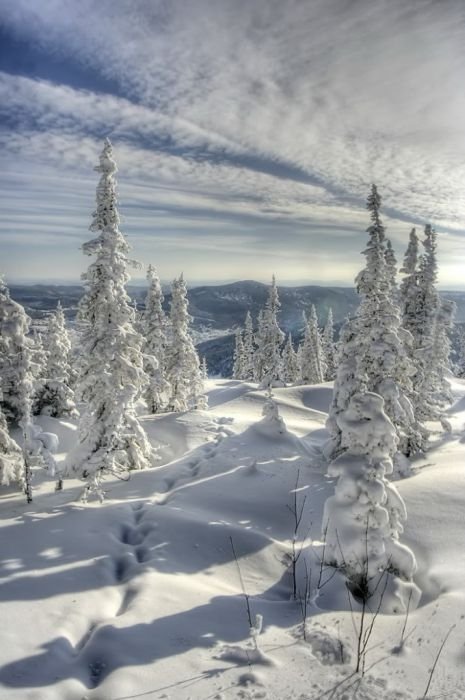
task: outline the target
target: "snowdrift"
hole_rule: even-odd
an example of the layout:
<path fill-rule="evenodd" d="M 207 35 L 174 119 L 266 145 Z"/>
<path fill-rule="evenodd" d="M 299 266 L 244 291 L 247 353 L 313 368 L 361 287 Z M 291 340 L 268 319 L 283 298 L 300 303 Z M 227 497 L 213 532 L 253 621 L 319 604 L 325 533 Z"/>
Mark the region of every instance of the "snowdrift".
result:
<path fill-rule="evenodd" d="M 160 445 L 160 461 L 154 469 L 132 474 L 129 482 L 107 480 L 105 503 L 79 504 L 80 483 L 69 480 L 59 494 L 40 472 L 35 474 L 33 504 L 28 506 L 12 487 L 1 490 L 0 630 L 2 657 L 0 680 L 2 700 L 121 700 L 131 698 L 199 699 L 266 698 L 272 700 L 332 698 L 422 698 L 439 648 L 454 623 L 434 672 L 428 697 L 465 698 L 465 658 L 463 639 L 465 624 L 465 444 L 461 442 L 465 417 L 465 382 L 454 382 L 455 406 L 450 412 L 454 433 L 439 438 L 425 460 L 415 462 L 411 476 L 396 483 L 409 511 L 404 540 L 415 552 L 419 565 L 415 580 L 423 594 L 418 608 L 407 616 L 377 615 L 373 626 L 363 680 L 353 674 L 357 643 L 358 607 L 349 601 L 343 578 L 320 565 L 322 555 L 321 528 L 324 501 L 335 489 L 321 452 L 326 435 L 324 427 L 332 386 L 278 388 L 272 392 L 286 429 L 274 433 L 261 414 L 267 397 L 252 384 L 218 379 L 208 383 L 210 410 L 140 418 L 152 442 Z M 60 434 L 59 460 L 64 459 L 75 438 L 75 423 L 41 418 L 43 429 Z M 293 598 L 292 554 L 299 556 L 295 567 L 298 601 Z M 246 595 L 253 625 L 258 624 L 255 634 L 251 634 Z M 295 537 L 295 510 L 302 517 Z M 307 591 L 306 618 L 302 599 Z"/>

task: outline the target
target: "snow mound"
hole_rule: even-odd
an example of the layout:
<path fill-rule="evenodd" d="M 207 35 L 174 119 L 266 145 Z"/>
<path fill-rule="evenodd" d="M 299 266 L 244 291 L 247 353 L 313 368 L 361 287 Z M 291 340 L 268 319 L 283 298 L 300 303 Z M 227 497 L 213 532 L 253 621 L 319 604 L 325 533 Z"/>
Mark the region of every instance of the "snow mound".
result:
<path fill-rule="evenodd" d="M 257 430 L 267 396 L 248 383 L 209 380 L 208 385 L 218 402 L 210 410 L 140 417 L 153 445 L 162 443 L 163 464 L 130 475 L 129 481 L 105 480 L 106 501 L 77 504 L 81 483 L 70 479 L 58 493 L 43 469 L 34 469 L 34 502 L 28 506 L 12 487 L 1 490 L 0 598 L 2 602 L 0 693 L 2 700 L 119 699 L 134 696 L 184 700 L 196 698 L 267 698 L 271 700 L 315 700 L 319 697 L 353 700 L 412 700 L 423 696 L 430 667 L 451 624 L 457 624 L 441 653 L 429 694 L 460 700 L 465 681 L 462 624 L 465 614 L 464 576 L 465 448 L 461 441 L 465 412 L 452 413 L 454 433 L 413 464 L 413 474 L 395 483 L 409 513 L 401 540 L 414 552 L 419 566 L 413 580 L 424 592 L 420 608 L 411 603 L 405 632 L 409 654 L 392 654 L 392 649 L 399 644 L 406 617 L 366 610 L 366 626 L 374 622 L 367 653 L 365 678 L 354 675 L 360 605 L 349 602 L 344 578 L 322 564 L 323 546 L 321 534 L 324 503 L 334 492 L 334 480 L 327 478 L 321 454 L 325 416 L 316 406 L 329 386 L 273 389 L 273 397 L 286 429 L 272 437 Z M 76 423 L 42 416 L 37 420 L 45 431 L 59 435 L 59 460 L 73 444 Z M 291 559 L 294 544 L 299 557 L 297 591 L 304 590 L 308 575 L 310 595 L 304 640 L 301 600 L 294 600 Z M 254 617 L 261 615 L 267 623 L 259 637 L 259 653 L 254 651 L 245 610 L 244 588 Z M 465 395 L 465 382 L 454 387 L 457 402 Z M 293 507 L 302 517 L 296 534 Z M 232 556 L 231 537 L 237 557 Z"/>

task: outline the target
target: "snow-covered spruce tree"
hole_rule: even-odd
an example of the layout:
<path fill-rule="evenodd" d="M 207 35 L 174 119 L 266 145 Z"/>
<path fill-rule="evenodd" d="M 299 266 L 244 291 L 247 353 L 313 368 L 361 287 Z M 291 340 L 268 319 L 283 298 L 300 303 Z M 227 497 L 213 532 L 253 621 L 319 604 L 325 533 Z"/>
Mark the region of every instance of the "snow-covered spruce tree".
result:
<path fill-rule="evenodd" d="M 188 410 L 192 408 L 206 408 L 207 400 L 204 394 L 204 387 L 199 364 L 199 358 L 189 330 L 190 317 L 188 311 L 187 289 L 182 275 L 173 281 L 170 314 L 170 336 L 166 354 L 166 377 L 171 389 L 171 393 L 168 404 L 168 410 L 179 412 Z"/>
<path fill-rule="evenodd" d="M 416 356 L 419 337 L 422 322 L 419 318 L 417 311 L 421 303 L 420 299 L 419 274 L 418 264 L 419 260 L 419 241 L 415 227 L 410 231 L 409 240 L 400 273 L 404 275 L 399 288 L 399 297 L 401 316 L 401 324 L 403 329 L 408 332 L 404 346 L 414 370 L 412 377 L 412 388 L 409 396 L 414 412 L 418 431 L 419 441 L 415 448 L 412 452 L 424 450 L 426 448 L 430 432 L 424 423 L 424 412 L 418 410 L 419 396 L 416 388 L 422 373 L 419 369 Z"/>
<path fill-rule="evenodd" d="M 285 337 L 278 324 L 278 317 L 280 306 L 278 291 L 274 274 L 273 276 L 268 298 L 264 310 L 260 317 L 256 339 L 257 344 L 255 370 L 256 379 L 259 383 L 261 389 L 267 389 L 280 382 L 281 346 Z"/>
<path fill-rule="evenodd" d="M 255 429 L 261 434 L 271 438 L 278 438 L 284 435 L 288 432 L 284 421 L 279 412 L 279 409 L 272 393 L 272 389 L 268 387 L 266 395 L 266 400 L 263 406 L 262 413 L 263 418 L 255 425 Z"/>
<path fill-rule="evenodd" d="M 336 352 L 334 340 L 334 329 L 332 308 L 330 308 L 328 312 L 327 320 L 322 335 L 322 350 L 326 369 L 324 379 L 327 381 L 331 381 L 334 379 L 336 370 L 335 359 L 335 352 Z"/>
<path fill-rule="evenodd" d="M 9 434 L 7 422 L 0 404 L 0 485 L 7 485 L 11 483 L 16 483 L 23 485 L 24 474 L 25 468 L 23 452 L 17 443 Z M 1 389 L 0 391 L 0 401 L 1 399 Z"/>
<path fill-rule="evenodd" d="M 422 442 L 420 427 L 414 413 L 411 400 L 413 393 L 411 378 L 415 371 L 410 361 L 407 347 L 412 341 L 411 335 L 401 327 L 399 310 L 392 293 L 391 274 L 387 268 L 385 252 L 385 230 L 380 218 L 379 208 L 381 203 L 377 188 L 373 185 L 367 204 L 372 224 L 368 228 L 369 239 L 365 251 L 366 265 L 356 278 L 357 291 L 361 297 L 360 305 L 343 330 L 339 347 L 339 359 L 332 401 L 327 426 L 331 437 L 325 451 L 328 457 L 335 457 L 343 448 L 341 442 L 341 432 L 337 419 L 338 414 L 346 410 L 352 394 L 367 391 L 375 392 L 384 397 L 386 413 L 395 425 L 399 439 L 399 450 L 407 455 L 420 449 Z"/>
<path fill-rule="evenodd" d="M 29 420 L 34 378 L 32 370 L 33 342 L 28 336 L 30 321 L 22 306 L 11 299 L 8 288 L 0 277 L 0 380 L 2 392 L 1 406 L 6 419 L 9 424 L 18 424 L 25 420 Z"/>
<path fill-rule="evenodd" d="M 34 464 L 30 454 L 29 443 L 29 437 L 32 426 L 31 415 L 32 396 L 34 383 L 32 356 L 32 341 L 27 336 L 29 329 L 30 321 L 22 306 L 11 299 L 8 289 L 0 277 L 0 378 L 1 394 L 0 409 L 6 420 L 11 425 L 18 425 L 23 433 L 22 464 L 22 473 L 17 475 L 20 484 L 25 494 L 28 503 L 32 502 L 32 475 L 31 468 Z"/>
<path fill-rule="evenodd" d="M 419 241 L 415 227 L 410 231 L 409 241 L 400 272 L 404 275 L 400 285 L 401 318 L 403 327 L 411 333 L 415 344 L 418 327 L 417 314 L 417 307 L 419 303 L 418 267 L 419 251 Z"/>
<path fill-rule="evenodd" d="M 289 333 L 287 341 L 282 351 L 281 366 L 281 373 L 280 378 L 284 384 L 293 384 L 297 382 L 299 378 L 299 367 L 297 354 L 294 350 L 291 333 Z"/>
<path fill-rule="evenodd" d="M 249 310 L 245 317 L 243 340 L 244 348 L 244 379 L 247 381 L 253 381 L 255 376 L 255 336 L 254 334 L 252 317 Z"/>
<path fill-rule="evenodd" d="M 208 378 L 208 370 L 207 361 L 205 356 L 203 356 L 201 362 L 200 368 L 202 381 L 206 382 Z"/>
<path fill-rule="evenodd" d="M 323 382 L 325 377 L 326 367 L 324 360 L 321 336 L 318 327 L 318 321 L 315 306 L 312 304 L 310 315 L 308 321 L 304 312 L 303 317 L 305 326 L 304 335 L 301 345 L 300 366 L 300 379 L 303 384 L 318 384 Z"/>
<path fill-rule="evenodd" d="M 416 297 L 414 336 L 414 351 L 416 372 L 415 376 L 416 396 L 415 411 L 421 421 L 439 421 L 445 430 L 450 430 L 450 426 L 443 413 L 444 406 L 450 400 L 445 378 L 445 372 L 448 366 L 448 357 L 450 349 L 448 334 L 452 322 L 453 308 L 450 302 L 441 303 L 436 287 L 437 277 L 437 234 L 431 226 L 426 225 L 422 243 L 424 251 L 419 260 L 418 273 L 418 289 Z"/>
<path fill-rule="evenodd" d="M 38 399 L 42 392 L 45 379 L 48 354 L 44 347 L 43 335 L 35 329 L 30 337 L 31 343 L 31 362 L 30 366 L 33 379 L 32 406 L 32 414 L 36 415 L 40 413 L 40 409 L 38 405 Z"/>
<path fill-rule="evenodd" d="M 396 429 L 384 411 L 384 400 L 377 394 L 368 392 L 353 394 L 346 409 L 338 414 L 337 419 L 345 451 L 330 464 L 328 474 L 338 478 L 334 495 L 328 498 L 325 504 L 323 523 L 325 542 L 325 564 L 338 568 L 346 578 L 348 588 L 357 600 L 370 602 L 370 609 L 401 613 L 415 608 L 421 594 L 412 580 L 416 567 L 415 557 L 409 548 L 399 542 L 406 516 L 405 505 L 397 490 L 385 477 L 393 470 L 392 458 L 397 448 Z"/>
<path fill-rule="evenodd" d="M 77 415 L 74 399 L 74 393 L 69 385 L 71 370 L 69 362 L 69 356 L 71 345 L 66 326 L 64 313 L 59 302 L 56 311 L 49 316 L 47 331 L 45 336 L 47 351 L 47 356 L 42 380 L 39 388 L 35 394 L 32 411 L 36 414 L 44 414 L 54 417 Z"/>
<path fill-rule="evenodd" d="M 461 326 L 456 328 L 457 334 L 457 351 L 454 374 L 461 378 L 465 377 L 465 326 Z"/>
<path fill-rule="evenodd" d="M 41 381 L 45 378 L 46 372 L 46 367 L 49 349 L 45 349 L 43 334 L 34 329 L 31 340 L 31 372 L 37 386 L 40 386 Z"/>
<path fill-rule="evenodd" d="M 144 368 L 149 380 L 144 396 L 148 409 L 150 413 L 158 413 L 166 408 L 170 393 L 170 386 L 164 376 L 166 344 L 166 318 L 162 307 L 163 295 L 159 278 L 153 266 L 149 265 L 147 274 L 148 286 L 145 304 L 145 310 L 141 324 L 145 339 L 144 350 Z"/>
<path fill-rule="evenodd" d="M 103 498 L 101 482 L 105 474 L 122 475 L 128 470 L 141 469 L 151 465 L 152 448 L 135 414 L 135 403 L 146 387 L 147 378 L 143 370 L 142 337 L 134 328 L 134 309 L 125 288 L 129 279 L 128 266 L 133 263 L 128 258 L 129 246 L 119 228 L 119 218 L 117 207 L 115 174 L 117 170 L 110 141 L 106 140 L 96 171 L 101 173 L 96 196 L 96 207 L 90 229 L 98 235 L 83 245 L 83 253 L 95 257 L 84 276 L 85 292 L 80 305 L 80 318 L 85 324 L 82 339 L 83 350 L 78 391 L 79 397 L 86 405 L 80 421 L 78 446 L 68 454 L 65 467 L 67 474 L 75 474 L 87 481 L 83 498 L 93 491 Z"/>
<path fill-rule="evenodd" d="M 265 313 L 263 308 L 259 310 L 257 317 L 257 326 L 253 338 L 254 351 L 253 358 L 253 378 L 255 382 L 259 382 L 261 374 L 262 368 L 260 355 L 258 350 L 260 342 L 260 337 L 263 330 L 264 324 L 264 317 Z"/>
<path fill-rule="evenodd" d="M 390 240 L 386 237 L 385 244 L 385 252 L 386 274 L 391 293 L 395 298 L 398 293 L 396 278 L 397 278 L 397 263 L 394 251 Z"/>
<path fill-rule="evenodd" d="M 241 330 L 237 329 L 235 333 L 235 346 L 233 358 L 233 378 L 236 379 L 241 380 L 245 378 L 245 363 L 244 350 L 243 335 Z"/>
<path fill-rule="evenodd" d="M 454 318 L 456 310 L 456 304 L 452 301 L 445 299 L 440 299 L 434 322 L 433 333 L 433 356 L 435 360 L 436 383 L 435 392 L 435 397 L 437 405 L 441 408 L 451 403 L 453 399 L 450 387 L 446 377 L 450 373 L 451 369 L 450 355 L 451 353 L 451 344 L 450 335 L 452 331 Z"/>
<path fill-rule="evenodd" d="M 253 381 L 254 377 L 255 357 L 255 345 L 253 325 L 252 318 L 250 313 L 248 310 L 245 320 L 243 336 L 244 360 L 244 366 L 243 370 L 244 376 L 244 380 L 249 381 Z"/>

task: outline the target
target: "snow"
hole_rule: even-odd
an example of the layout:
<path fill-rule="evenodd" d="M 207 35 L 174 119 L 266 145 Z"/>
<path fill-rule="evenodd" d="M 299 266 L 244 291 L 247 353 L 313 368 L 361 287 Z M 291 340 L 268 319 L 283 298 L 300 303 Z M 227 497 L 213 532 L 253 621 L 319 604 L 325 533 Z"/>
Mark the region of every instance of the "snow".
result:
<path fill-rule="evenodd" d="M 461 442 L 465 417 L 465 379 L 451 382 L 455 403 L 449 413 L 453 433 L 439 435 L 425 458 L 414 460 L 410 477 L 395 482 L 409 512 L 401 542 L 413 550 L 419 567 L 413 579 L 423 593 L 417 608 L 406 615 L 378 614 L 373 626 L 363 679 L 353 673 L 357 652 L 358 605 L 352 601 L 352 614 L 343 577 L 329 569 L 321 570 L 323 505 L 334 492 L 334 480 L 328 478 L 321 450 L 328 436 L 324 427 L 331 396 L 331 384 L 273 389 L 273 416 L 282 418 L 285 431 L 263 429 L 269 398 L 256 384 L 220 379 L 206 382 L 210 409 L 173 414 L 138 415 L 151 442 L 159 446 L 160 462 L 154 468 L 133 473 L 129 481 L 105 479 L 105 502 L 78 503 L 83 483 L 68 479 L 59 493 L 43 471 L 35 470 L 32 505 L 12 486 L 1 489 L 0 634 L 0 697 L 4 700 L 126 700 L 130 698 L 184 700 L 263 698 L 270 700 L 362 699 L 415 700 L 422 699 L 438 649 L 454 623 L 437 665 L 427 697 L 464 698 L 465 681 L 465 547 L 465 444 Z M 293 600 L 289 561 L 292 551 L 294 494 L 303 514 L 297 538 L 303 549 L 297 568 L 299 591 L 304 589 L 305 564 L 311 573 L 306 623 L 299 600 Z M 45 432 L 59 434 L 60 444 L 55 458 L 61 462 L 76 441 L 76 421 L 40 416 L 37 421 Z M 256 633 L 251 633 L 242 581 L 248 598 Z"/>

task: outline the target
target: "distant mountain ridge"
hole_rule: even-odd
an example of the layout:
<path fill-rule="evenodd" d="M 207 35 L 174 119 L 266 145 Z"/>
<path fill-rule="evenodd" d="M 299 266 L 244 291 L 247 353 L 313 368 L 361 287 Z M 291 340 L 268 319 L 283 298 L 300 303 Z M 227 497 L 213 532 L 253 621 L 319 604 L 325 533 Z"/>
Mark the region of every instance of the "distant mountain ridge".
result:
<path fill-rule="evenodd" d="M 265 305 L 269 286 L 259 282 L 246 280 L 238 282 L 221 285 L 195 287 L 188 290 L 189 308 L 194 321 L 194 326 L 205 326 L 220 330 L 242 326 L 248 309 L 255 319 L 260 309 Z M 297 287 L 278 287 L 282 309 L 280 317 L 284 330 L 291 330 L 302 325 L 302 311 L 308 311 L 311 304 L 315 304 L 321 323 L 326 318 L 329 308 L 332 307 L 335 321 L 340 323 L 349 312 L 355 308 L 358 302 L 356 292 L 351 288 L 324 287 L 312 285 Z M 74 319 L 83 290 L 82 285 L 58 285 L 36 284 L 34 285 L 12 285 L 10 289 L 12 298 L 21 303 L 32 318 L 42 318 L 55 308 L 58 301 L 62 304 L 69 320 Z M 138 307 L 143 310 L 146 290 L 138 286 L 129 286 L 128 290 L 132 298 L 136 300 Z M 165 309 L 169 311 L 170 292 L 165 295 Z"/>
<path fill-rule="evenodd" d="M 189 310 L 193 320 L 193 331 L 199 354 L 205 357 L 211 374 L 231 375 L 234 340 L 234 329 L 243 327 L 246 314 L 249 309 L 254 322 L 267 300 L 269 285 L 251 280 L 246 280 L 222 285 L 205 285 L 188 289 Z M 279 317 L 280 324 L 285 332 L 292 332 L 294 339 L 299 340 L 302 328 L 302 312 L 309 312 L 311 304 L 315 304 L 320 324 L 324 325 L 329 309 L 332 308 L 336 328 L 340 327 L 346 317 L 357 307 L 359 299 L 354 288 L 307 285 L 298 287 L 278 286 L 281 309 Z M 11 297 L 22 304 L 30 316 L 36 320 L 43 319 L 61 302 L 67 318 L 71 323 L 75 320 L 78 304 L 83 292 L 82 285 L 58 285 L 37 284 L 33 285 L 10 285 Z M 465 323 L 465 292 L 440 292 L 445 297 L 454 301 L 457 305 L 456 323 Z M 128 290 L 140 311 L 144 308 L 146 289 L 139 286 L 129 286 Z M 171 294 L 165 293 L 164 310 L 169 311 Z"/>
<path fill-rule="evenodd" d="M 254 319 L 267 300 L 269 285 L 251 280 L 245 280 L 221 285 L 206 285 L 190 288 L 188 292 L 191 314 L 194 318 L 196 325 L 209 325 L 218 329 L 225 329 L 242 325 L 246 314 L 249 309 Z M 290 330 L 301 325 L 302 311 L 308 310 L 310 304 L 315 303 L 320 323 L 323 323 L 331 306 L 335 322 L 340 323 L 358 305 L 358 296 L 353 287 L 329 287 L 314 285 L 293 286 L 278 286 L 281 305 L 281 322 L 285 330 Z M 59 300 L 71 320 L 75 317 L 79 300 L 83 292 L 82 285 L 55 285 L 43 284 L 25 285 L 13 284 L 10 288 L 12 298 L 21 303 L 32 318 L 42 318 L 55 308 Z M 465 322 L 465 291 L 442 291 L 441 295 L 454 301 L 457 305 L 456 322 Z M 128 289 L 132 298 L 136 300 L 139 308 L 143 308 L 146 291 L 145 287 L 129 285 Z M 165 309 L 169 310 L 170 294 L 168 291 L 165 295 Z"/>

